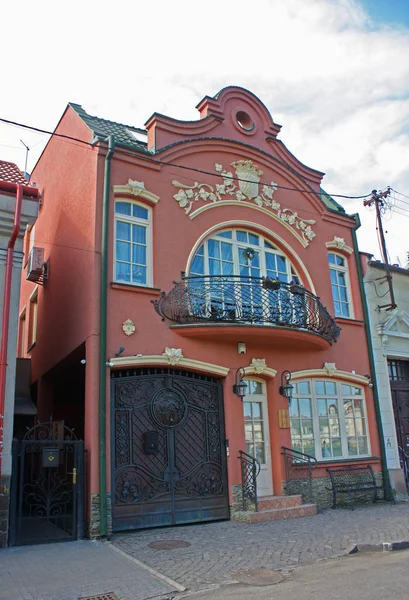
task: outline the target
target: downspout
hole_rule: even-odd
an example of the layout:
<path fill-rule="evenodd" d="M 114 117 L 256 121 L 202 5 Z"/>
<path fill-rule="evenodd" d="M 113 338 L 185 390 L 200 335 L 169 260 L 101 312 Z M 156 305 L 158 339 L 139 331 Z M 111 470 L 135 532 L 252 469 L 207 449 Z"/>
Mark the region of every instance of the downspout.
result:
<path fill-rule="evenodd" d="M 14 223 L 7 248 L 6 265 L 4 287 L 3 313 L 2 316 L 2 336 L 0 354 L 0 480 L 1 482 L 2 459 L 4 423 L 7 363 L 9 328 L 10 307 L 14 250 L 15 243 L 20 230 L 21 213 L 23 200 L 23 185 L 16 183 L 16 202 L 14 218 Z"/>
<path fill-rule="evenodd" d="M 106 465 L 106 398 L 107 324 L 107 288 L 108 254 L 109 212 L 110 181 L 111 167 L 111 159 L 114 153 L 114 138 L 111 134 L 106 140 L 108 143 L 108 150 L 105 159 L 104 180 L 102 214 L 101 264 L 100 291 L 100 341 L 99 364 L 99 477 L 100 499 L 100 537 L 107 537 L 107 488 Z"/>
<path fill-rule="evenodd" d="M 386 458 L 383 428 L 379 400 L 379 395 L 376 376 L 374 357 L 374 353 L 371 334 L 369 316 L 364 285 L 362 266 L 358 246 L 356 232 L 360 225 L 359 215 L 355 215 L 357 226 L 352 230 L 353 238 L 354 252 L 356 261 L 362 304 L 364 315 L 365 330 L 369 355 L 370 367 L 372 375 L 372 379 L 375 410 L 377 424 L 381 451 L 381 458 L 384 493 L 385 500 L 391 500 L 391 490 Z"/>

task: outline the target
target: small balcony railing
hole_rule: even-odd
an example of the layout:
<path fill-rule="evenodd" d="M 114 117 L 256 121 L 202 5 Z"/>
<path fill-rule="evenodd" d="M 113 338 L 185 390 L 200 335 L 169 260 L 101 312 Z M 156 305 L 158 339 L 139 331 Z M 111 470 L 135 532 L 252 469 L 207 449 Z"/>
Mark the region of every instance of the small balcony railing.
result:
<path fill-rule="evenodd" d="M 168 292 L 162 292 L 159 299 L 152 301 L 156 311 L 163 319 L 168 319 L 178 324 L 214 324 L 218 323 L 268 325 L 309 331 L 321 336 L 331 343 L 337 340 L 340 330 L 334 319 L 320 302 L 319 298 L 301 286 L 282 282 L 267 282 L 264 278 L 233 276 L 192 276 L 175 283 L 174 287 Z"/>

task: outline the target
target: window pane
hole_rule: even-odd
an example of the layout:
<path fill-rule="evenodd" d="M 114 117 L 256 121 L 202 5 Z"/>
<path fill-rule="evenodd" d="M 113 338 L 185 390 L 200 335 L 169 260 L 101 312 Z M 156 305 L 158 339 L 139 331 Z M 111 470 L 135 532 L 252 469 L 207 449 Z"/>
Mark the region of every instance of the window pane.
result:
<path fill-rule="evenodd" d="M 298 399 L 293 398 L 293 399 L 289 408 L 290 417 L 297 417 L 299 414 L 299 408 Z"/>
<path fill-rule="evenodd" d="M 322 456 L 323 458 L 327 458 L 332 456 L 332 451 L 330 441 L 327 437 L 326 439 L 321 439 L 321 448 Z"/>
<path fill-rule="evenodd" d="M 336 285 L 337 283 L 337 274 L 335 270 L 331 269 L 330 270 L 330 279 L 332 284 Z"/>
<path fill-rule="evenodd" d="M 325 394 L 325 382 L 323 381 L 316 381 L 315 384 L 315 389 L 316 393 L 321 395 Z"/>
<path fill-rule="evenodd" d="M 146 276 L 146 267 L 138 266 L 134 266 L 132 270 L 132 281 L 135 283 L 142 284 L 146 284 L 147 281 Z"/>
<path fill-rule="evenodd" d="M 115 212 L 121 214 L 130 216 L 131 214 L 131 204 L 127 202 L 115 202 Z"/>
<path fill-rule="evenodd" d="M 132 262 L 141 265 L 146 265 L 146 248 L 145 246 L 133 245 L 132 260 Z"/>
<path fill-rule="evenodd" d="M 318 402 L 318 414 L 321 418 L 322 417 L 327 415 L 327 405 L 326 400 L 319 399 Z"/>
<path fill-rule="evenodd" d="M 214 240 L 209 240 L 208 243 L 209 256 L 213 258 L 219 258 L 219 242 L 218 242 Z"/>
<path fill-rule="evenodd" d="M 333 439 L 332 442 L 332 453 L 334 457 L 338 457 L 342 456 L 342 448 L 341 439 L 339 438 L 337 439 Z"/>
<path fill-rule="evenodd" d="M 366 437 L 359 437 L 358 440 L 358 447 L 359 453 L 360 455 L 367 454 L 369 453 L 367 439 Z"/>
<path fill-rule="evenodd" d="M 116 258 L 117 260 L 130 262 L 130 257 L 131 253 L 130 251 L 131 247 L 130 243 L 116 241 Z"/>
<path fill-rule="evenodd" d="M 130 264 L 117 262 L 116 265 L 116 280 L 128 282 L 130 282 Z"/>
<path fill-rule="evenodd" d="M 351 457 L 352 456 L 358 455 L 358 446 L 357 441 L 355 437 L 351 437 L 353 438 L 348 438 L 347 442 L 348 444 L 348 453 Z"/>
<path fill-rule="evenodd" d="M 337 255 L 335 256 L 336 260 L 336 264 L 339 266 L 345 266 L 345 261 L 341 256 Z"/>
<path fill-rule="evenodd" d="M 285 258 L 279 255 L 277 257 L 277 265 L 278 271 L 285 273 L 287 272 L 287 262 Z"/>
<path fill-rule="evenodd" d="M 222 262 L 222 274 L 225 275 L 233 275 L 233 263 L 226 262 Z"/>
<path fill-rule="evenodd" d="M 362 400 L 355 400 L 353 401 L 354 409 L 354 413 L 356 417 L 364 416 L 363 415 L 363 407 Z"/>
<path fill-rule="evenodd" d="M 133 242 L 141 244 L 146 244 L 146 228 L 142 226 L 138 225 L 132 225 L 132 230 Z"/>
<path fill-rule="evenodd" d="M 305 440 L 304 442 L 303 449 L 304 453 L 309 455 L 315 457 L 315 445 L 314 440 Z"/>
<path fill-rule="evenodd" d="M 133 206 L 133 216 L 139 218 L 148 220 L 148 211 L 147 209 L 135 204 Z"/>
<path fill-rule="evenodd" d="M 346 304 L 342 304 L 342 316 L 347 317 L 351 316 L 350 315 L 349 306 Z"/>
<path fill-rule="evenodd" d="M 258 420 L 262 419 L 262 416 L 261 403 L 257 402 L 253 402 L 252 405 L 253 414 L 253 418 L 254 420 Z"/>
<path fill-rule="evenodd" d="M 300 394 L 310 394 L 310 383 L 307 381 L 303 382 L 300 382 L 296 384 L 297 393 Z"/>
<path fill-rule="evenodd" d="M 131 237 L 131 226 L 130 224 L 119 221 L 117 221 L 116 225 L 116 238 L 122 240 L 130 241 Z"/>
<path fill-rule="evenodd" d="M 252 394 L 262 394 L 262 385 L 260 382 L 252 380 L 247 380 L 247 393 Z"/>
<path fill-rule="evenodd" d="M 331 416 L 335 415 L 338 416 L 338 406 L 336 402 L 337 401 L 332 400 L 330 401 L 329 399 L 328 404 L 328 414 Z"/>
<path fill-rule="evenodd" d="M 249 233 L 249 243 L 253 244 L 254 245 L 259 245 L 259 236 Z"/>
<path fill-rule="evenodd" d="M 245 422 L 245 439 L 248 441 L 252 441 L 253 439 L 252 423 L 250 422 Z"/>
<path fill-rule="evenodd" d="M 232 251 L 232 246 L 231 244 L 222 242 L 220 245 L 221 245 L 221 252 L 222 260 L 231 261 L 233 260 Z"/>
<path fill-rule="evenodd" d="M 329 381 L 325 382 L 325 390 L 326 394 L 335 395 L 336 393 L 336 386 L 334 382 L 327 382 Z"/>
<path fill-rule="evenodd" d="M 303 438 L 313 438 L 313 424 L 312 420 L 308 419 L 303 419 L 302 422 L 302 430 Z"/>
<path fill-rule="evenodd" d="M 249 402 L 243 402 L 244 414 L 244 418 L 251 418 L 251 403 Z"/>
<path fill-rule="evenodd" d="M 255 444 L 246 442 L 246 453 L 252 456 L 254 456 L 254 445 Z"/>
<path fill-rule="evenodd" d="M 210 259 L 209 264 L 209 269 L 210 275 L 220 275 L 220 263 L 218 260 Z"/>
<path fill-rule="evenodd" d="M 254 440 L 257 441 L 263 441 L 262 422 L 260 421 L 255 423 L 254 424 Z"/>
<path fill-rule="evenodd" d="M 255 457 L 261 464 L 265 464 L 265 459 L 264 444 L 263 444 L 257 443 L 259 444 L 255 444 Z"/>
<path fill-rule="evenodd" d="M 320 434 L 323 435 L 329 435 L 329 423 L 327 418 L 322 418 L 322 416 L 319 420 L 320 428 Z"/>
<path fill-rule="evenodd" d="M 312 416 L 311 409 L 311 400 L 309 399 L 299 399 L 299 403 L 301 416 L 306 417 L 310 417 Z"/>
<path fill-rule="evenodd" d="M 297 419 L 293 419 L 291 423 L 291 434 L 296 437 L 300 437 L 301 435 L 301 425 L 299 420 Z"/>
<path fill-rule="evenodd" d="M 348 385 L 342 384 L 341 388 L 343 397 L 344 396 L 350 396 L 352 393 L 352 389 L 350 385 Z"/>
<path fill-rule="evenodd" d="M 193 260 L 191 270 L 191 274 L 194 275 L 204 275 L 204 257 L 196 255 Z"/>
<path fill-rule="evenodd" d="M 236 237 L 238 241 L 245 242 L 247 242 L 247 233 L 244 231 L 237 231 L 236 233 Z"/>
<path fill-rule="evenodd" d="M 222 232 L 218 232 L 217 234 L 218 236 L 231 239 L 232 237 L 232 231 L 224 231 Z"/>

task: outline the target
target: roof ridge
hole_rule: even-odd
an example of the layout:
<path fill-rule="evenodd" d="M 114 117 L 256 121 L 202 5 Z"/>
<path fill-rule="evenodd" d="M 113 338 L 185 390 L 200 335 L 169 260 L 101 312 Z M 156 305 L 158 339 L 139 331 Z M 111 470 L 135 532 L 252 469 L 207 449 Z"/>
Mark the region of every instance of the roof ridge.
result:
<path fill-rule="evenodd" d="M 82 105 L 70 102 L 68 103 L 80 116 L 84 116 L 89 119 L 96 120 L 100 120 L 114 125 L 118 125 L 126 128 L 135 130 L 141 133 L 146 133 L 148 130 L 138 127 L 137 127 L 109 119 L 102 118 L 95 115 L 91 115 L 85 111 Z"/>

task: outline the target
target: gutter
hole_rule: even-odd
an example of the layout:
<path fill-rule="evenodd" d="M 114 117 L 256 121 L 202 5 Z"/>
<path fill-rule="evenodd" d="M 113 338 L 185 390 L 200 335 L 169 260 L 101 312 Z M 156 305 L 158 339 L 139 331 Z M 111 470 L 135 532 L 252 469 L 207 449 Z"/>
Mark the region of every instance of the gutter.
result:
<path fill-rule="evenodd" d="M 106 459 L 106 381 L 107 327 L 107 287 L 108 253 L 109 213 L 110 180 L 111 168 L 111 159 L 114 153 L 114 138 L 111 134 L 106 140 L 108 143 L 108 151 L 105 157 L 104 182 L 103 196 L 102 217 L 101 260 L 100 293 L 100 341 L 99 364 L 99 471 L 100 505 L 100 537 L 107 537 L 107 492 Z"/>
<path fill-rule="evenodd" d="M 370 328 L 370 323 L 363 278 L 363 274 L 356 234 L 356 230 L 360 227 L 361 223 L 358 214 L 355 215 L 357 226 L 352 230 L 354 251 L 358 274 L 359 284 L 364 315 L 365 330 L 369 355 L 370 367 L 372 376 L 371 380 L 373 385 L 374 404 L 380 444 L 383 481 L 384 497 L 387 500 L 391 500 L 391 488 L 386 458 L 385 443 L 379 400 L 379 396 L 374 359 L 374 353 Z"/>

